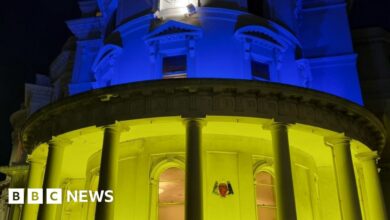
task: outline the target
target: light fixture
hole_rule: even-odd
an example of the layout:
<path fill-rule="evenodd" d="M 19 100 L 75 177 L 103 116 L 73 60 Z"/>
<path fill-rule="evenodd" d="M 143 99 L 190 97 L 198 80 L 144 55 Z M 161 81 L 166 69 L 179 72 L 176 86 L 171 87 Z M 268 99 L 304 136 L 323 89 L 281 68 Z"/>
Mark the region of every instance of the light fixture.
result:
<path fill-rule="evenodd" d="M 189 15 L 195 14 L 197 11 L 195 6 L 191 3 L 186 6 L 188 14 Z"/>
<path fill-rule="evenodd" d="M 154 14 L 153 14 L 155 19 L 161 19 L 160 11 L 158 9 L 157 12 L 156 10 Z"/>

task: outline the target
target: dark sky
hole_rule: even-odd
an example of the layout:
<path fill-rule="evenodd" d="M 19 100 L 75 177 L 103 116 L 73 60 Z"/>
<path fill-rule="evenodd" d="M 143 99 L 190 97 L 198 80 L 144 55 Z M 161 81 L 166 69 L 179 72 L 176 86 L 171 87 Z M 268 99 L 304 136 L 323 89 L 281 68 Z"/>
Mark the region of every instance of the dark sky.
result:
<path fill-rule="evenodd" d="M 10 0 L 8 1 L 3 1 L 0 8 L 0 65 L 1 83 L 0 87 L 1 91 L 0 96 L 1 100 L 0 109 L 0 165 L 4 165 L 8 163 L 11 143 L 9 117 L 11 113 L 19 109 L 20 105 L 23 101 L 24 85 L 25 82 L 33 82 L 35 73 L 47 74 L 50 62 L 58 55 L 64 42 L 70 35 L 64 22 L 66 20 L 79 17 L 79 12 L 76 0 L 20 0 L 18 1 Z M 352 8 L 351 17 L 351 26 L 356 27 L 381 26 L 390 30 L 390 0 L 355 0 L 355 4 Z"/>
<path fill-rule="evenodd" d="M 0 108 L 0 165 L 7 164 L 9 159 L 11 142 L 10 137 L 10 127 L 9 118 L 10 114 L 18 109 L 23 101 L 24 85 L 25 82 L 34 82 L 34 73 L 40 73 L 47 74 L 50 63 L 60 51 L 66 39 L 70 36 L 70 32 L 66 28 L 64 21 L 70 19 L 80 17 L 76 0 L 10 0 L 8 1 L 2 1 L 0 9 L 0 75 L 1 73 L 0 87 L 1 91 L 0 96 L 1 101 Z"/>
<path fill-rule="evenodd" d="M 359 28 L 377 26 L 382 27 L 390 31 L 390 0 L 353 0 L 354 4 L 352 6 L 350 14 L 350 23 L 353 28 Z"/>

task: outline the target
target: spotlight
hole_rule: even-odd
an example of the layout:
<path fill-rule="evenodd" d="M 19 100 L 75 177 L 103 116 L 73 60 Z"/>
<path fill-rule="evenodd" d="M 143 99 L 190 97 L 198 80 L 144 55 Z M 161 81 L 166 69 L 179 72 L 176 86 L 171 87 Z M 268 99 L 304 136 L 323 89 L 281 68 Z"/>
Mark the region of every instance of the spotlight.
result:
<path fill-rule="evenodd" d="M 190 4 L 186 6 L 188 14 L 189 15 L 195 14 L 197 11 L 196 12 L 196 7 L 192 4 Z"/>
<path fill-rule="evenodd" d="M 155 19 L 161 19 L 162 15 L 161 17 L 160 11 L 157 10 L 154 14 L 153 14 Z"/>

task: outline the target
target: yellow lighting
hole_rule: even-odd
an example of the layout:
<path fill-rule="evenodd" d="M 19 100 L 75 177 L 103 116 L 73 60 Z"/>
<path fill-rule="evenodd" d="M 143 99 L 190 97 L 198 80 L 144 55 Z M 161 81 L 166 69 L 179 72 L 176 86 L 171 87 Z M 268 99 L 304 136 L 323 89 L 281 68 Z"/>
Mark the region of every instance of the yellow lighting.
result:
<path fill-rule="evenodd" d="M 203 196 L 205 208 L 204 213 L 205 220 L 234 220 L 239 219 L 254 220 L 261 216 L 274 216 L 274 209 L 272 196 L 267 194 L 271 199 L 257 197 L 271 204 L 256 203 L 256 173 L 263 171 L 272 174 L 273 170 L 273 155 L 271 135 L 264 125 L 270 121 L 251 118 L 229 117 L 207 117 L 203 133 Z M 121 135 L 118 184 L 115 194 L 115 220 L 127 219 L 130 212 L 133 219 L 147 219 L 158 220 L 159 197 L 169 193 L 169 198 L 184 198 L 183 193 L 172 193 L 172 182 L 153 182 L 160 177 L 163 171 L 171 167 L 185 169 L 185 127 L 180 117 L 156 118 L 135 120 L 120 122 L 131 129 L 123 131 Z M 328 219 L 341 220 L 340 209 L 332 155 L 330 147 L 325 146 L 323 134 L 312 127 L 308 129 L 301 125 L 290 125 L 289 130 L 289 135 L 295 196 L 298 219 L 303 220 L 319 219 L 324 215 Z M 84 189 L 91 190 L 97 190 L 103 133 L 101 129 L 89 127 L 62 135 L 72 140 L 71 145 L 65 148 L 62 170 L 58 171 L 62 178 L 62 188 L 76 190 Z M 71 206 L 65 202 L 62 206 L 57 207 L 58 216 L 70 215 L 68 219 L 94 219 L 95 203 Z M 235 193 L 223 199 L 212 191 L 216 181 L 230 181 Z M 45 157 L 47 145 L 41 145 L 35 149 L 32 156 Z M 356 148 L 360 152 L 366 152 L 370 150 L 361 143 L 353 142 L 352 148 Z M 370 186 L 369 180 L 365 179 L 365 184 Z M 262 210 L 269 213 L 257 213 Z M 183 191 L 184 183 L 180 182 Z M 39 171 L 34 175 L 42 175 Z"/>

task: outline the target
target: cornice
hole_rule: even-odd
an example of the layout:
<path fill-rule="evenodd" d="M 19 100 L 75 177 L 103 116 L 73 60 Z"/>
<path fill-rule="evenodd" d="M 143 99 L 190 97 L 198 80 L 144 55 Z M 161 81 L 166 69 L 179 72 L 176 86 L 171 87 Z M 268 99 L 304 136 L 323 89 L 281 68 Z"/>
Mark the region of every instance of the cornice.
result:
<path fill-rule="evenodd" d="M 331 67 L 349 64 L 351 65 L 355 65 L 356 64 L 357 54 L 353 53 L 349 54 L 347 54 L 335 56 L 322 57 L 312 58 L 308 58 L 306 59 L 310 62 L 310 66 L 313 68 L 318 68 Z"/>
<path fill-rule="evenodd" d="M 168 80 L 149 81 L 125 84 L 92 91 L 69 97 L 43 108 L 34 114 L 28 119 L 23 128 L 23 138 L 25 146 L 29 150 L 40 143 L 46 142 L 55 136 L 71 131 L 91 126 L 102 126 L 112 124 L 118 121 L 146 118 L 169 116 L 212 115 L 219 116 L 232 116 L 266 118 L 281 122 L 306 124 L 341 133 L 349 137 L 360 141 L 374 150 L 381 151 L 385 143 L 385 132 L 382 124 L 373 114 L 366 109 L 356 104 L 335 96 L 307 89 L 281 84 L 257 81 L 214 79 L 172 79 Z M 111 99 L 100 99 L 109 95 Z"/>

